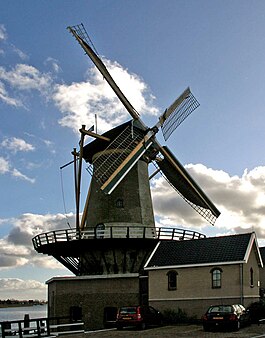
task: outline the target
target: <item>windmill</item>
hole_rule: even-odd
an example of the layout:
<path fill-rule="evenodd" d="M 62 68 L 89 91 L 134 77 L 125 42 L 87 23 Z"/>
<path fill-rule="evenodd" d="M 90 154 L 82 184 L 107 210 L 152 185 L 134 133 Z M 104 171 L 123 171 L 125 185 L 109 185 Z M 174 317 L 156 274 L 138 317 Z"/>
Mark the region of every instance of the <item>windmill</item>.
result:
<path fill-rule="evenodd" d="M 167 146 L 161 146 L 156 137 L 161 128 L 166 141 L 178 126 L 200 105 L 188 87 L 163 113 L 154 126 L 150 128 L 142 121 L 139 114 L 125 96 L 112 77 L 101 59 L 98 55 L 83 25 L 67 27 L 120 100 L 132 119 L 112 129 L 101 135 L 85 129 L 85 124 L 81 129 L 80 152 L 74 151 L 76 179 L 76 229 L 71 235 L 66 230 L 64 234 L 65 243 L 58 243 L 59 235 L 55 236 L 55 231 L 50 235 L 45 234 L 36 236 L 33 240 L 34 247 L 39 252 L 51 254 L 64 265 L 77 275 L 90 275 L 128 273 L 138 273 L 143 267 L 145 261 L 158 241 L 162 239 L 176 239 L 197 238 L 203 236 L 199 233 L 187 230 L 180 231 L 172 228 L 169 232 L 156 228 L 150 190 L 150 179 L 159 171 L 180 196 L 212 225 L 220 214 L 218 210 L 173 154 Z M 79 221 L 79 200 L 81 177 L 81 168 L 83 158 L 89 165 L 87 169 L 92 176 L 81 221 Z M 149 178 L 148 167 L 151 162 L 157 167 L 155 171 Z M 92 136 L 96 139 L 84 146 L 84 140 L 86 135 Z M 76 166 L 77 158 L 79 162 L 79 170 Z"/>
<path fill-rule="evenodd" d="M 151 128 L 147 127 L 140 118 L 138 113 L 131 104 L 117 85 L 100 58 L 93 49 L 93 45 L 83 25 L 83 24 L 67 28 L 73 35 L 101 73 L 133 119 L 130 124 L 105 148 L 92 164 L 97 169 L 90 171 L 102 190 L 106 194 L 110 194 L 130 171 L 135 164 L 145 155 L 149 162 L 153 161 L 165 178 L 192 207 L 207 220 L 213 225 L 220 213 L 218 210 L 202 190 L 196 183 L 168 148 L 160 145 L 155 136 L 161 127 L 165 140 L 167 140 L 174 131 L 199 105 L 199 103 L 188 88 L 170 105 L 160 117 L 156 125 Z"/>

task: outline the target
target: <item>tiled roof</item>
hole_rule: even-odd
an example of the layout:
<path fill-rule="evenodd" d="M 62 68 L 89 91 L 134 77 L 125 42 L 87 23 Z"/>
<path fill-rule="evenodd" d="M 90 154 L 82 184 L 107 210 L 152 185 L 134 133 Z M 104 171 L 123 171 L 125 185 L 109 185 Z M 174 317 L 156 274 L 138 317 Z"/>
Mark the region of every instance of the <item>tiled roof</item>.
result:
<path fill-rule="evenodd" d="M 252 233 L 245 233 L 247 234 L 232 235 L 230 236 L 214 237 L 190 240 L 176 241 L 161 241 L 152 256 L 146 267 L 147 268 L 153 267 L 174 266 L 201 264 L 221 263 L 230 262 L 243 261 L 251 238 Z"/>

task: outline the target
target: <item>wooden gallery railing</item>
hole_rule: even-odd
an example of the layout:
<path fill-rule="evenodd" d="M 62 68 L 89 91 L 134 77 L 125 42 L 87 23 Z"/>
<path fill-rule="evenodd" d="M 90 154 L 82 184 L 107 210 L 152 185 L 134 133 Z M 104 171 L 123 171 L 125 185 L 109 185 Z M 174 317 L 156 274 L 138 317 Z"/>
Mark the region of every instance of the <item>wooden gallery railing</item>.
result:
<path fill-rule="evenodd" d="M 58 242 L 65 242 L 86 239 L 100 239 L 98 240 L 107 239 L 127 238 L 133 239 L 137 238 L 163 240 L 188 240 L 193 239 L 204 238 L 207 236 L 195 231 L 182 229 L 171 227 L 159 227 L 127 226 L 105 226 L 102 223 L 101 227 L 92 228 L 81 231 L 74 229 L 67 229 L 57 230 L 39 234 L 32 239 L 33 245 L 36 250 L 44 245 L 57 243 Z"/>

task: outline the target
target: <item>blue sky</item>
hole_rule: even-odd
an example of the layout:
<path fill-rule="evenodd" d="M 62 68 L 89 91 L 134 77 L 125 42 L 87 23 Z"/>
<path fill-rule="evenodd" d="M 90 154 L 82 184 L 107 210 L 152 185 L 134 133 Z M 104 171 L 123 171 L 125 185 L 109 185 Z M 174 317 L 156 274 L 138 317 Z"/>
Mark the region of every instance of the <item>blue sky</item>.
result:
<path fill-rule="evenodd" d="M 264 156 L 265 94 L 265 1 L 227 1 L 198 0 L 180 1 L 148 0 L 70 1 L 66 0 L 46 1 L 0 1 L 0 112 L 1 116 L 0 133 L 0 298 L 46 298 L 45 281 L 55 275 L 71 274 L 51 258 L 36 254 L 32 249 L 31 238 L 39 233 L 68 227 L 67 220 L 74 227 L 73 169 L 68 166 L 62 173 L 66 211 L 63 204 L 60 166 L 72 160 L 71 151 L 78 146 L 79 137 L 78 130 L 83 123 L 91 127 L 97 112 L 99 132 L 102 132 L 129 119 L 127 112 L 122 109 L 109 89 L 66 27 L 80 23 L 84 24 L 97 50 L 106 63 L 114 78 L 147 124 L 153 126 L 162 113 L 188 85 L 200 103 L 200 107 L 179 127 L 166 143 L 222 212 L 214 228 L 210 226 L 191 209 L 158 177 L 152 181 L 152 193 L 157 224 L 166 226 L 175 225 L 202 232 L 209 236 L 255 231 L 260 244 L 264 246 L 265 176 Z M 90 180 L 88 173 L 83 171 L 83 199 Z"/>

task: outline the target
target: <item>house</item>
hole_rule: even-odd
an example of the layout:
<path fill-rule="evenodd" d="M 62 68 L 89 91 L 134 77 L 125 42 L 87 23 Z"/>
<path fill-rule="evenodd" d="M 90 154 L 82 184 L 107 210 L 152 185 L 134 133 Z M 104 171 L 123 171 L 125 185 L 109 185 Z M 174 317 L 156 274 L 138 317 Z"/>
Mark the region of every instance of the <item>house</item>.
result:
<path fill-rule="evenodd" d="M 260 274 L 260 269 L 263 265 L 255 233 L 248 233 L 228 236 L 204 238 L 184 241 L 160 241 L 150 256 L 146 263 L 144 268 L 148 275 L 149 297 L 149 304 L 157 308 L 161 311 L 168 309 L 175 310 L 179 308 L 183 310 L 190 316 L 195 316 L 199 319 L 210 304 L 233 303 L 240 303 L 246 306 L 255 301 L 259 300 Z"/>

